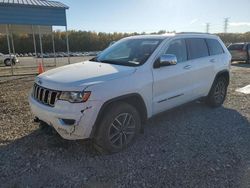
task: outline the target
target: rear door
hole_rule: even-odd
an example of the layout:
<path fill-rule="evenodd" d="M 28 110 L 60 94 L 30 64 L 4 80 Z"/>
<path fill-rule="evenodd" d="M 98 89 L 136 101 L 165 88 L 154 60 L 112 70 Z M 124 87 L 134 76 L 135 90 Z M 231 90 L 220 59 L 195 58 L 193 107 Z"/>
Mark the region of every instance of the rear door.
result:
<path fill-rule="evenodd" d="M 188 52 L 188 56 L 191 72 L 190 76 L 192 76 L 192 80 L 193 80 L 191 88 L 192 90 L 192 99 L 195 99 L 201 97 L 206 96 L 208 92 L 209 91 L 214 78 L 214 64 L 216 63 L 216 59 L 214 59 L 209 56 L 209 52 L 206 41 L 204 38 L 187 38 L 186 41 Z"/>

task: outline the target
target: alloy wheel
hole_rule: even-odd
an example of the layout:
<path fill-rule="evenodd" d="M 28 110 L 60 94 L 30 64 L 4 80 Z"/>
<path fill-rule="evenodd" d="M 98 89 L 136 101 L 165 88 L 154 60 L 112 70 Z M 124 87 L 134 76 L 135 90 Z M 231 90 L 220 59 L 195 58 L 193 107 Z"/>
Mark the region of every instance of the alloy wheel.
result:
<path fill-rule="evenodd" d="M 122 113 L 115 117 L 114 121 L 111 124 L 109 131 L 109 140 L 112 145 L 117 148 L 122 148 L 128 145 L 133 138 L 136 132 L 136 129 L 135 120 L 132 115 L 133 114 L 127 113 Z"/>
<path fill-rule="evenodd" d="M 221 80 L 216 84 L 215 89 L 214 96 L 216 103 L 221 103 L 224 99 L 226 92 L 226 88 L 225 84 L 223 80 Z"/>

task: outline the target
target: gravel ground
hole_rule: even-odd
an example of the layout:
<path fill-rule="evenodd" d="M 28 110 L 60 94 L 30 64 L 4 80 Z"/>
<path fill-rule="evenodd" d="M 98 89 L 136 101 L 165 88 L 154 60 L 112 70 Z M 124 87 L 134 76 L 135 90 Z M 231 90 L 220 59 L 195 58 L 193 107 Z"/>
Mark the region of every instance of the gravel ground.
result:
<path fill-rule="evenodd" d="M 65 141 L 57 135 L 49 135 L 38 129 L 37 124 L 33 123 L 27 100 L 27 94 L 32 85 L 34 77 L 26 77 L 21 79 L 5 82 L 0 84 L 0 167 L 0 187 L 200 187 L 250 187 L 250 95 L 246 95 L 235 92 L 235 89 L 250 84 L 250 65 L 233 65 L 232 70 L 232 76 L 227 99 L 223 107 L 212 109 L 201 103 L 195 102 L 161 114 L 147 122 L 144 134 L 140 135 L 133 146 L 120 153 L 112 155 L 101 155 L 93 149 L 89 141 Z"/>

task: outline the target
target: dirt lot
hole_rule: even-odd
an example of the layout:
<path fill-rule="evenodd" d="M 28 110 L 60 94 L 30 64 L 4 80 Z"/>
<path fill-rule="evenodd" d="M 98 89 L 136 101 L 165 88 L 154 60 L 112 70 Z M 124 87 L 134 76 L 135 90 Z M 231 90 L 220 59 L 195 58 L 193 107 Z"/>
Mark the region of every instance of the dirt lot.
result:
<path fill-rule="evenodd" d="M 123 152 L 113 155 L 101 155 L 92 148 L 90 142 L 84 141 L 66 141 L 55 135 L 49 135 L 39 130 L 37 125 L 33 123 L 27 100 L 28 92 L 32 86 L 33 77 L 28 77 L 0 84 L 0 187 L 234 187 L 250 187 L 250 96 L 235 92 L 235 89 L 250 84 L 250 65 L 237 64 L 232 67 L 232 76 L 227 99 L 223 107 L 212 109 L 202 103 L 196 102 L 186 105 L 162 114 L 148 121 L 144 134 L 139 136 L 134 145 Z"/>

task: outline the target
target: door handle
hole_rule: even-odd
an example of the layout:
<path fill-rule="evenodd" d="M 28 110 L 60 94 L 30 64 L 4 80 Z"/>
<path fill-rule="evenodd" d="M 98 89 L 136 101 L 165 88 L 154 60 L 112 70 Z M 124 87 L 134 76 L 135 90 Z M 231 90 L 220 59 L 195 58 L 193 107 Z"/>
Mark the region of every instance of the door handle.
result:
<path fill-rule="evenodd" d="M 210 59 L 211 64 L 212 63 L 215 63 L 215 59 Z"/>
<path fill-rule="evenodd" d="M 185 68 L 183 69 L 189 69 L 193 66 L 189 65 L 187 65 L 183 67 Z"/>

